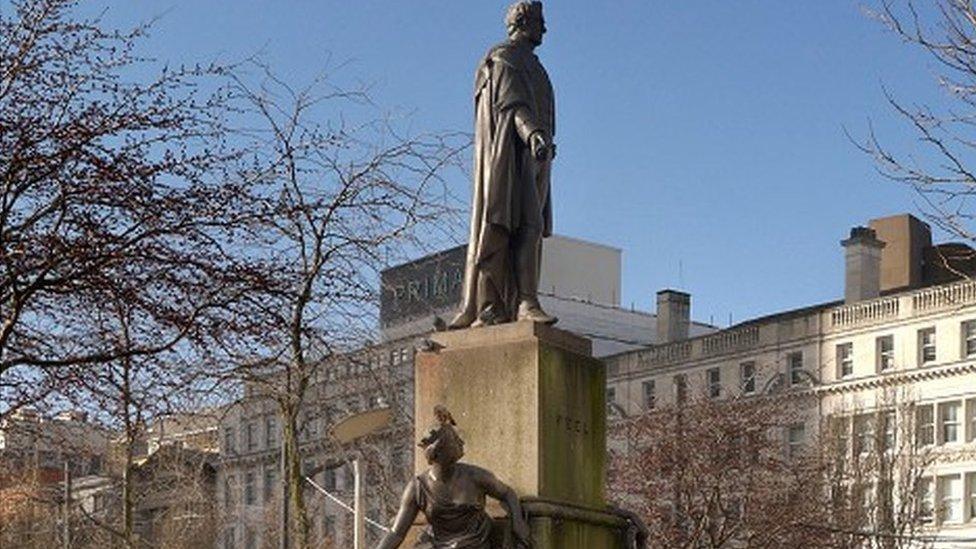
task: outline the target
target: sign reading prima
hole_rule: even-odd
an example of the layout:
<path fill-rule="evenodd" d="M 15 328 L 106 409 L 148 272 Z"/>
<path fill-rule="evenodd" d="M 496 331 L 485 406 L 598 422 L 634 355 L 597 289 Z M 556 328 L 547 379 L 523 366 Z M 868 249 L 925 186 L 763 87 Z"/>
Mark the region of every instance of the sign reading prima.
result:
<path fill-rule="evenodd" d="M 447 309 L 456 308 L 460 302 L 466 258 L 466 246 L 462 245 L 448 250 L 427 256 L 412 262 L 387 269 L 381 273 L 381 296 L 380 319 L 382 326 L 386 327 Z"/>

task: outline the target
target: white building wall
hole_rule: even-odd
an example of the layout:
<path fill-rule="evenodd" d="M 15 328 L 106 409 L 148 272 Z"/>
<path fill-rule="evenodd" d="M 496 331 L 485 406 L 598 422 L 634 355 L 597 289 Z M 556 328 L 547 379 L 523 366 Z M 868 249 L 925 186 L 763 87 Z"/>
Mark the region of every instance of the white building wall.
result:
<path fill-rule="evenodd" d="M 689 393 L 707 394 L 707 370 L 718 367 L 721 373 L 722 397 L 741 394 L 739 369 L 744 361 L 756 363 L 756 391 L 791 390 L 814 398 L 796 402 L 808 402 L 811 417 L 806 430 L 811 436 L 820 432 L 828 418 L 849 416 L 889 409 L 934 405 L 936 441 L 930 448 L 935 462 L 923 472 L 935 485 L 932 502 L 937 515 L 925 532 L 939 538 L 938 548 L 976 547 L 976 457 L 976 346 L 967 354 L 965 323 L 976 320 L 976 282 L 962 282 L 913 291 L 849 305 L 832 304 L 761 319 L 717 333 L 608 358 L 608 388 L 621 414 L 640 414 L 645 408 L 643 384 L 653 380 L 657 406 L 675 403 L 675 375 L 685 375 Z M 960 404 L 958 441 L 942 442 L 939 410 L 948 403 Z M 940 519 L 939 508 L 949 494 L 942 493 L 940 479 L 959 479 L 959 507 L 954 519 Z M 923 363 L 919 332 L 928 329 L 935 329 L 935 360 Z M 880 368 L 878 338 L 889 336 L 894 341 L 893 364 L 886 371 Z M 789 366 L 791 353 L 802 353 L 804 371 L 802 383 L 791 385 Z M 852 345 L 850 373 L 845 372 L 838 361 L 838 345 Z M 896 421 L 911 421 L 900 416 Z"/>
<path fill-rule="evenodd" d="M 553 235 L 543 241 L 543 253 L 539 289 L 548 294 L 610 306 L 620 306 L 621 278 L 621 249 L 560 235 Z"/>

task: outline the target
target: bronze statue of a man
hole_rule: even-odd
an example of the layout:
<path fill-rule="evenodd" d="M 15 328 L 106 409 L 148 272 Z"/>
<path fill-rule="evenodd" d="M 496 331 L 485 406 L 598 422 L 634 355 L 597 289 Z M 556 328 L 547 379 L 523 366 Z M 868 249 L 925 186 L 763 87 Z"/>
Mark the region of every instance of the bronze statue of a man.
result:
<path fill-rule="evenodd" d="M 540 270 L 542 238 L 551 235 L 552 223 L 550 188 L 550 171 L 556 148 L 552 141 L 555 129 L 554 93 L 546 71 L 533 51 L 539 45 L 546 30 L 541 2 L 517 2 L 507 11 L 508 40 L 490 49 L 478 68 L 475 83 L 475 114 L 474 185 L 470 231 L 461 310 L 449 325 L 453 329 L 521 320 L 552 323 L 557 320 L 542 310 L 537 297 Z"/>

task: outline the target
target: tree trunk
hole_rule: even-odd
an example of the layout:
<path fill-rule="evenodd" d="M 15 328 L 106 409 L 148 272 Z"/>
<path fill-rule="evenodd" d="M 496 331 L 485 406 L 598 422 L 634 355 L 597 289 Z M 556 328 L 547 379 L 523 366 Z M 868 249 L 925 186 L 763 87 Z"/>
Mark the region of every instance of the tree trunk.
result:
<path fill-rule="evenodd" d="M 310 548 L 309 527 L 303 492 L 304 479 L 302 474 L 299 447 L 296 410 L 288 410 L 283 416 L 283 442 L 285 446 L 285 466 L 291 511 L 289 515 L 289 528 L 294 549 L 306 549 Z"/>
<path fill-rule="evenodd" d="M 123 539 L 126 549 L 133 548 L 133 508 L 134 504 L 132 490 L 132 471 L 133 467 L 132 446 L 131 441 L 126 443 L 125 461 L 122 476 Z"/>

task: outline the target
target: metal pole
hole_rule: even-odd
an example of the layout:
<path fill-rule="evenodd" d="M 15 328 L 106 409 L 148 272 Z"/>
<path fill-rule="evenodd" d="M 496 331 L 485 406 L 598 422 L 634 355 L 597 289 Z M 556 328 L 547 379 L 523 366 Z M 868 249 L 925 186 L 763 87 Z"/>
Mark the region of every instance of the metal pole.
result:
<path fill-rule="evenodd" d="M 63 537 L 64 549 L 70 549 L 71 545 L 70 522 L 71 479 L 69 464 L 66 460 L 64 466 L 64 480 L 63 495 L 64 499 L 63 510 Z"/>
<path fill-rule="evenodd" d="M 281 517 L 280 524 L 280 549 L 289 549 L 289 519 L 288 515 L 289 511 L 289 504 L 288 499 L 289 495 L 286 458 L 284 421 L 282 421 L 280 437 L 280 467 L 282 494 L 280 508 L 280 513 Z"/>
<path fill-rule="evenodd" d="M 358 458 L 353 460 L 354 484 L 354 549 L 366 549 L 365 542 L 365 511 L 363 499 L 363 472 L 360 465 L 360 461 Z"/>

